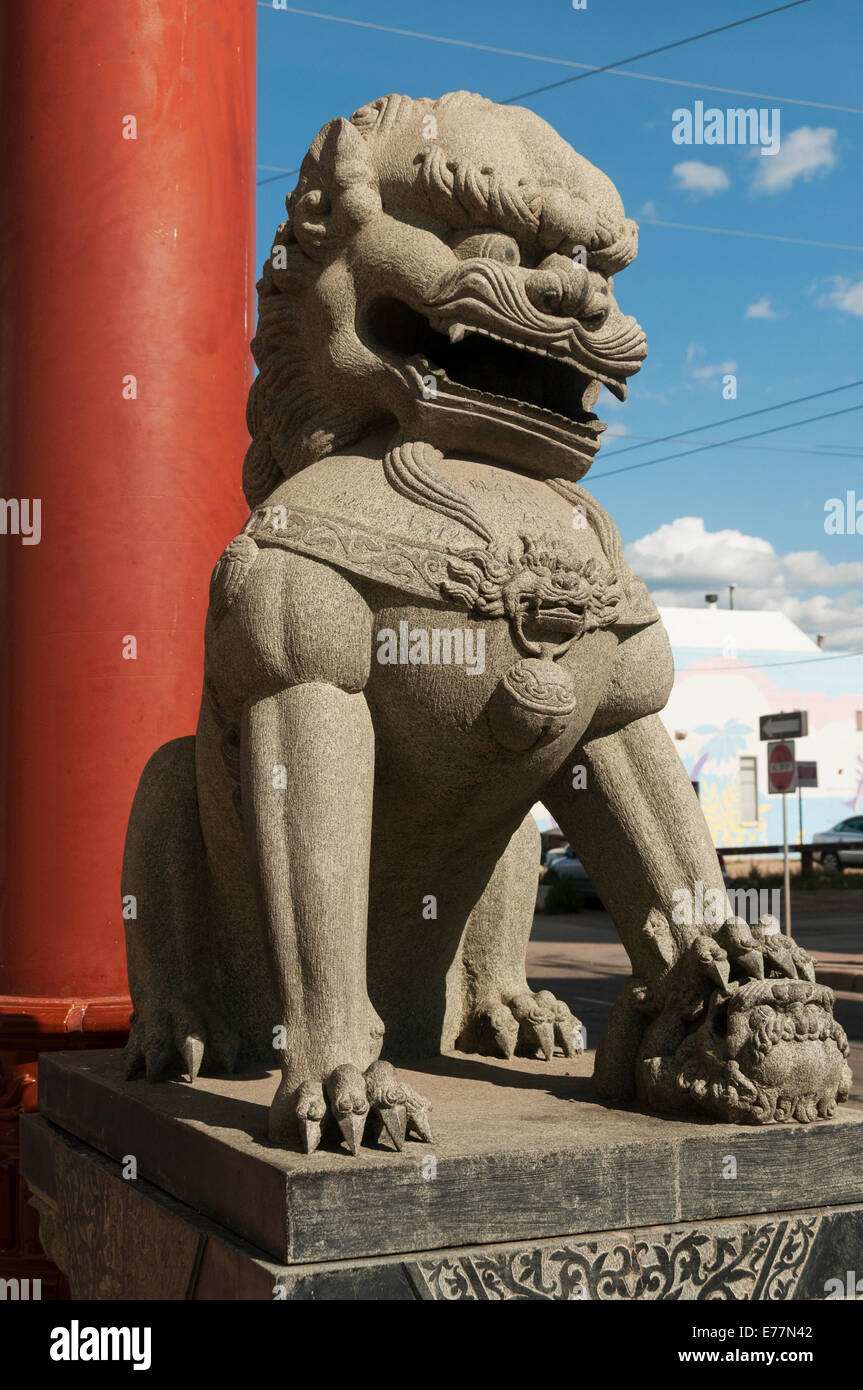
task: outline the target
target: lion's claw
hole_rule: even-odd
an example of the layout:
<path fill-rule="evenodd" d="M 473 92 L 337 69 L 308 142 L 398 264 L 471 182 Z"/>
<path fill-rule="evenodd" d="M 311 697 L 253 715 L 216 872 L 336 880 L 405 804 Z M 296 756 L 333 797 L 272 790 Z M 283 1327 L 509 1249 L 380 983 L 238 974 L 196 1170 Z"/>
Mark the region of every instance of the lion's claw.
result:
<path fill-rule="evenodd" d="M 153 1017 L 143 1018 L 136 1012 L 132 1017 L 129 1037 L 124 1054 L 124 1074 L 128 1081 L 144 1072 L 149 1083 L 186 1077 L 193 1084 L 202 1070 L 234 1072 L 240 1059 L 242 1041 L 217 1020 L 202 1021 L 201 1015 L 187 1005 L 178 1002 L 171 1012 L 165 1010 Z"/>
<path fill-rule="evenodd" d="M 366 1076 L 367 1095 L 374 1112 L 373 1120 L 374 1138 L 378 1139 L 383 1131 L 387 1132 L 397 1150 L 401 1151 L 404 1145 L 407 1125 L 406 1088 L 400 1081 L 391 1063 L 377 1061 L 367 1069 Z"/>
<path fill-rule="evenodd" d="M 299 1089 L 297 1100 L 297 1120 L 299 1128 L 301 1145 L 306 1153 L 312 1153 L 318 1146 L 322 1136 L 322 1126 L 327 1113 L 327 1108 L 322 1086 L 316 1083 L 306 1082 Z"/>
<path fill-rule="evenodd" d="M 645 1031 L 637 1064 L 636 1083 L 639 1096 L 657 1109 L 677 1110 L 693 1103 L 720 1119 L 737 1123 L 808 1122 L 833 1115 L 837 1103 L 847 1099 L 850 1079 L 847 1036 L 832 1016 L 833 992 L 815 981 L 814 961 L 790 938 L 782 935 L 774 918 L 764 916 L 751 927 L 739 918 L 730 918 L 712 935 L 694 937 L 662 980 L 657 1012 Z"/>
<path fill-rule="evenodd" d="M 280 1084 L 270 1110 L 269 1138 L 278 1143 L 297 1142 L 306 1154 L 317 1150 L 330 1120 L 334 1121 L 350 1153 L 357 1154 L 365 1136 L 369 1142 L 377 1142 L 385 1132 L 397 1150 L 401 1150 L 410 1132 L 423 1142 L 431 1142 L 431 1129 L 428 1117 L 430 1102 L 400 1079 L 390 1063 L 376 1060 L 364 1073 L 351 1063 L 338 1065 L 321 1081 L 306 1081 L 292 1088 L 284 1081 Z"/>
<path fill-rule="evenodd" d="M 764 914 L 752 928 L 739 918 L 731 918 L 721 927 L 714 940 L 724 948 L 737 973 L 750 978 L 763 979 L 772 975 L 815 982 L 815 966 L 812 957 L 789 937 L 782 934 L 775 918 Z"/>
<path fill-rule="evenodd" d="M 583 1051 L 583 1037 L 580 1023 L 565 1004 L 546 990 L 535 992 L 528 991 L 476 1006 L 468 1026 L 461 1035 L 458 1045 L 468 1050 L 496 1054 L 509 1060 L 517 1050 L 522 1054 L 535 1056 L 538 1051 L 550 1062 L 557 1046 L 568 1057 L 574 1057 Z"/>

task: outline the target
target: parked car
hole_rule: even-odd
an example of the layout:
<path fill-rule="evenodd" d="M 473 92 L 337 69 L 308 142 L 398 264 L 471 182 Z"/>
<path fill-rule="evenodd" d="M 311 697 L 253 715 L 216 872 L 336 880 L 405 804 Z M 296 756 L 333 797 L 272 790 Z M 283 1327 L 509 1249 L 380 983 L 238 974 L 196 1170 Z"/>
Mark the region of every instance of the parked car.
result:
<path fill-rule="evenodd" d="M 579 890 L 588 898 L 594 898 L 597 902 L 601 901 L 596 888 L 583 865 L 576 855 L 572 847 L 568 844 L 549 850 L 545 858 L 546 867 L 562 878 L 568 878 L 574 881 Z M 725 887 L 731 886 L 732 879 L 727 869 L 723 855 L 717 851 L 717 855 Z"/>
<path fill-rule="evenodd" d="M 815 856 L 825 869 L 839 870 L 847 866 L 863 866 L 863 816 L 856 816 L 841 821 L 829 830 L 815 834 L 812 838 L 812 844 L 830 846 L 815 852 Z"/>
<path fill-rule="evenodd" d="M 546 864 L 559 878 L 569 880 L 585 898 L 600 901 L 597 890 L 583 865 L 569 844 L 549 852 L 546 858 Z"/>
<path fill-rule="evenodd" d="M 548 868 L 552 867 L 555 861 L 564 856 L 570 851 L 570 847 L 567 843 L 563 845 L 554 847 L 548 850 L 543 861 Z"/>

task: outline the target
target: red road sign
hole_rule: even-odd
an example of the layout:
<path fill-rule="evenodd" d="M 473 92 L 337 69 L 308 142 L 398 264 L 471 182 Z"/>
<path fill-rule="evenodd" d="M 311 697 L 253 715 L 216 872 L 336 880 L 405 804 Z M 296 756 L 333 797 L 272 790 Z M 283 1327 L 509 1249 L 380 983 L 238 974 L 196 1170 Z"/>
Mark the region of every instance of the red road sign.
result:
<path fill-rule="evenodd" d="M 797 782 L 796 771 L 795 743 L 789 740 L 769 743 L 767 751 L 768 773 L 768 791 L 772 794 L 785 794 L 796 789 Z"/>
<path fill-rule="evenodd" d="M 799 788 L 818 787 L 817 762 L 813 761 L 797 761 L 797 779 Z"/>

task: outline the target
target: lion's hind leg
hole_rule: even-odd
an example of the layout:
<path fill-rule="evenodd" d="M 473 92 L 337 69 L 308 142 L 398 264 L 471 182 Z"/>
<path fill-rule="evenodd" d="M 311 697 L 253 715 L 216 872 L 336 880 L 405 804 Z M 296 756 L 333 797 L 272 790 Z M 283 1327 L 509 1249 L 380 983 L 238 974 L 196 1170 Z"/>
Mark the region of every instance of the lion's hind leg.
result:
<path fill-rule="evenodd" d="M 538 1051 L 549 1061 L 557 1048 L 571 1058 L 584 1049 L 582 1026 L 566 1005 L 547 990 L 531 991 L 525 974 L 525 958 L 535 907 L 540 855 L 539 832 L 532 815 L 528 814 L 509 842 L 467 924 L 461 957 L 462 979 L 462 1012 L 456 1046 L 463 1050 L 511 1058 L 515 1052 L 534 1057 Z"/>
<path fill-rule="evenodd" d="M 236 973 L 237 962 L 224 962 L 225 928 L 216 909 L 198 813 L 194 736 L 168 742 L 156 752 L 145 767 L 133 802 L 124 854 L 122 885 L 129 978 L 134 1009 L 125 1060 L 127 1077 L 145 1070 L 148 1081 L 186 1074 L 193 1081 L 200 1069 L 232 1071 L 266 1058 L 267 1039 L 255 1019 L 246 1020 L 223 999 L 225 978 Z"/>

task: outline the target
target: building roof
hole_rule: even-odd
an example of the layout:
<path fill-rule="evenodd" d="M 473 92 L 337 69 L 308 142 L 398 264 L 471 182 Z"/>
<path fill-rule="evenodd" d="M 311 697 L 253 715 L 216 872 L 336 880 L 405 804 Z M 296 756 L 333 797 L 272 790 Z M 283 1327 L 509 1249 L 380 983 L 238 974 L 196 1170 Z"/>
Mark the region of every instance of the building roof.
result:
<path fill-rule="evenodd" d="M 776 651 L 786 653 L 795 652 L 820 653 L 819 645 L 785 615 L 775 611 L 731 609 L 705 606 L 696 608 L 663 607 L 659 610 L 673 648 L 684 650 L 702 650 L 721 651 L 725 648 L 733 649 L 735 653 Z"/>

